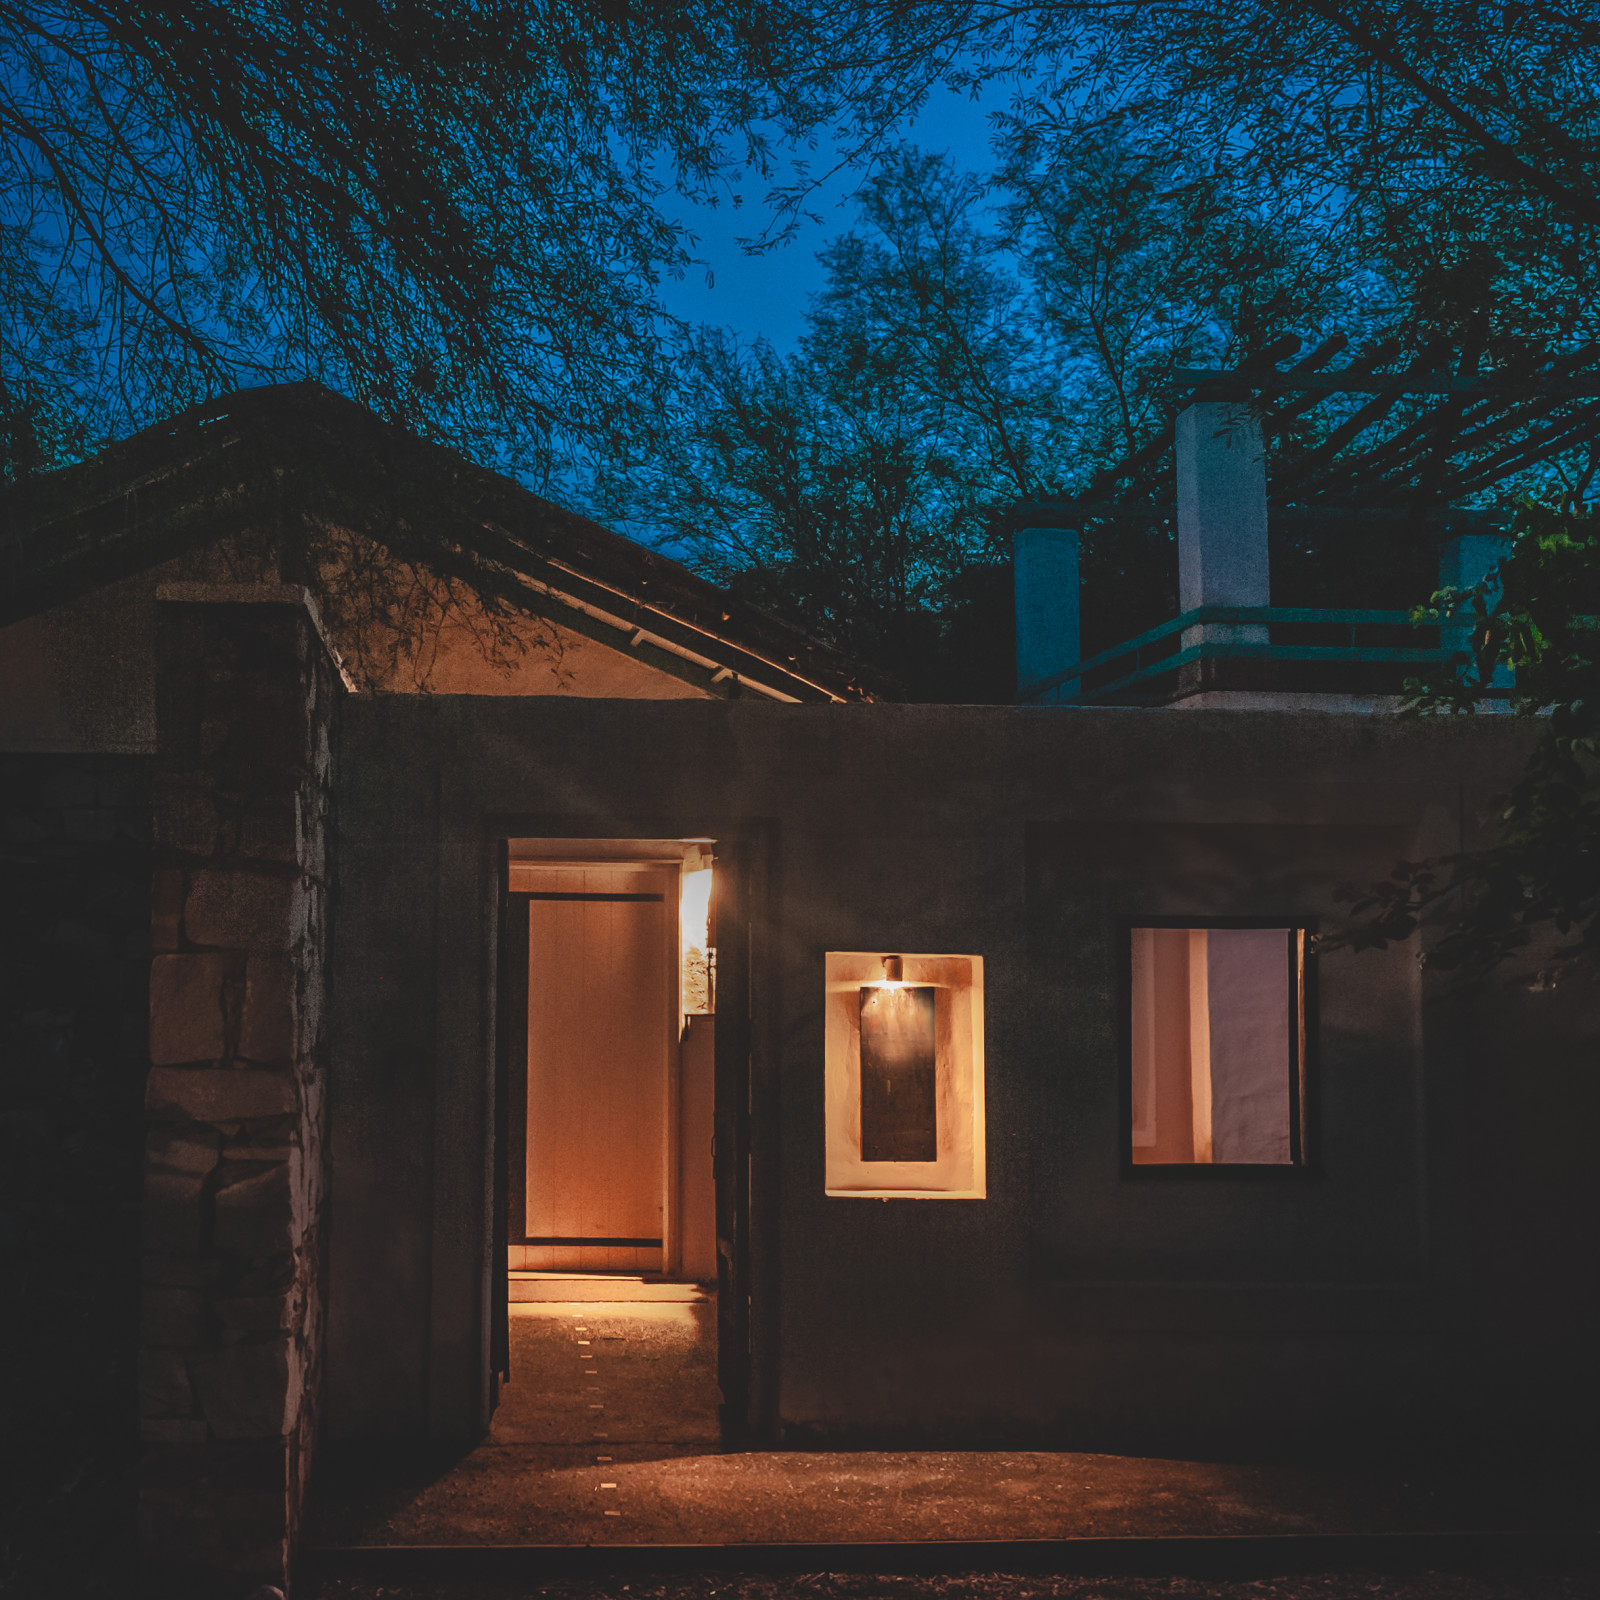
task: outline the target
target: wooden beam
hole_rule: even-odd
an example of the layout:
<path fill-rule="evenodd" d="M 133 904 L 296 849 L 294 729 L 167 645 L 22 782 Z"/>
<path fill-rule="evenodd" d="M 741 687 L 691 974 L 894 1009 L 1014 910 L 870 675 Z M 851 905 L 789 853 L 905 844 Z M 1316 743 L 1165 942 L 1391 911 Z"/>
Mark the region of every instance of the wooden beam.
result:
<path fill-rule="evenodd" d="M 1412 440 L 1410 448 L 1394 452 L 1381 445 L 1368 454 L 1351 462 L 1344 492 L 1354 495 L 1361 493 L 1364 486 L 1386 489 L 1393 486 L 1393 480 L 1427 447 L 1428 439 Z M 1484 418 L 1478 426 L 1457 436 L 1450 452 L 1451 457 L 1461 457 L 1481 448 L 1511 429 L 1538 422 L 1564 402 L 1545 398 L 1503 413 L 1499 417 Z M 1328 493 L 1342 492 L 1330 484 Z"/>
<path fill-rule="evenodd" d="M 1535 465 L 1600 433 L 1600 405 L 1593 405 L 1546 430 L 1539 438 L 1507 447 L 1485 462 L 1467 469 L 1444 485 L 1442 492 L 1453 499 L 1465 495 L 1513 473 Z"/>
<path fill-rule="evenodd" d="M 1406 373 L 1393 375 L 1387 386 L 1330 433 L 1321 443 L 1274 475 L 1274 485 L 1280 490 L 1303 480 L 1321 468 L 1347 443 L 1389 412 L 1406 391 L 1405 387 L 1412 375 L 1430 371 L 1446 341 L 1437 338 L 1425 346 Z"/>

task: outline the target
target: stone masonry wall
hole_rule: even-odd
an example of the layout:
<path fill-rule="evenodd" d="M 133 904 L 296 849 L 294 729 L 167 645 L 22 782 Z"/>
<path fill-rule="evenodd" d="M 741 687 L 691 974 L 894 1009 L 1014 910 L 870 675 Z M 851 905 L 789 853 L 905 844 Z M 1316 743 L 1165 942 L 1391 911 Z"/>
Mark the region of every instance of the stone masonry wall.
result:
<path fill-rule="evenodd" d="M 323 1052 L 328 876 L 326 853 L 331 729 L 339 680 L 306 607 L 281 598 L 264 603 L 164 603 L 158 639 L 157 708 L 159 751 L 153 801 L 156 865 L 153 883 L 140 1394 L 142 1423 L 141 1537 L 156 1568 L 185 1569 L 187 1588 L 225 1594 L 267 1579 L 286 1588 L 315 1435 L 322 1366 L 326 1084 Z"/>
<path fill-rule="evenodd" d="M 149 757 L 111 755 L 0 754 L 0 1099 L 0 1273 L 7 1305 L 0 1333 L 0 1593 L 45 1597 L 90 1593 L 96 1571 L 126 1571 L 132 1555 L 137 1424 L 138 1262 L 150 918 Z"/>

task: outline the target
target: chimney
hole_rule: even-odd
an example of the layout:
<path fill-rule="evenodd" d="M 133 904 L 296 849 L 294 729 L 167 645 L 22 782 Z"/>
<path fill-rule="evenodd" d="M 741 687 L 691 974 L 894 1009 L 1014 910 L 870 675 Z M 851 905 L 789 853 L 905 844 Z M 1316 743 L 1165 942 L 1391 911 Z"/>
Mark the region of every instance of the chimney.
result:
<path fill-rule="evenodd" d="M 1176 418 L 1176 458 L 1180 614 L 1204 605 L 1264 607 L 1270 604 L 1268 564 L 1266 461 L 1259 419 L 1239 401 L 1201 401 L 1190 406 Z M 1210 623 L 1185 630 L 1182 644 L 1268 642 L 1265 625 Z"/>
<path fill-rule="evenodd" d="M 1079 537 L 1078 530 L 1044 526 L 1017 527 L 1013 542 L 1017 691 L 1019 701 L 1056 701 L 1076 693 L 1079 685 L 1067 684 L 1033 695 L 1029 687 L 1077 664 L 1080 658 Z"/>

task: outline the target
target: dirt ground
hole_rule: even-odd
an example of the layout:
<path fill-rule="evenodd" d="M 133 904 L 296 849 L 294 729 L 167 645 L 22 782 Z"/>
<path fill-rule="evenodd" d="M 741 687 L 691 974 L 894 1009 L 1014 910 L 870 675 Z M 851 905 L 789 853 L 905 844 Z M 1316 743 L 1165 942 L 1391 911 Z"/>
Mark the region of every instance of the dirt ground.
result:
<path fill-rule="evenodd" d="M 307 1532 L 307 1547 L 836 1544 L 1216 1535 L 1281 1536 L 1584 1528 L 1600 1496 L 1593 1470 L 1555 1470 L 1545 1461 L 1509 1463 L 1492 1456 L 1409 1467 L 1380 1453 L 1352 1462 L 1221 1461 L 1049 1451 L 724 1451 L 718 1439 L 714 1301 L 689 1287 L 674 1301 L 630 1303 L 598 1300 L 519 1304 L 511 1308 L 512 1372 L 488 1437 L 474 1450 L 440 1462 L 394 1450 L 322 1455 Z"/>

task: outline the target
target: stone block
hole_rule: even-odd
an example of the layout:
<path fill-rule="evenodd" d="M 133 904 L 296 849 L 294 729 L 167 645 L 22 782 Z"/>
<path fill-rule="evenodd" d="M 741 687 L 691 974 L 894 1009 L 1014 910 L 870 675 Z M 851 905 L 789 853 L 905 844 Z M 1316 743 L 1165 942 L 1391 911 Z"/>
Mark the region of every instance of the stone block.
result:
<path fill-rule="evenodd" d="M 230 1279 L 230 1292 L 237 1297 L 283 1296 L 295 1293 L 297 1277 L 297 1260 L 294 1254 L 287 1252 L 269 1257 L 260 1258 L 247 1269 L 236 1272 Z"/>
<path fill-rule="evenodd" d="M 310 737 L 303 702 L 295 681 L 299 670 L 289 663 L 257 661 L 253 677 L 227 705 L 225 718 L 218 718 L 220 736 L 210 750 L 223 766 L 256 774 L 289 772 L 306 765 L 310 758 Z M 270 681 L 262 671 L 263 667 L 282 676 Z"/>
<path fill-rule="evenodd" d="M 290 1402 L 291 1398 L 290 1363 L 287 1339 L 280 1338 L 265 1342 L 232 1344 L 203 1352 L 194 1359 L 194 1383 L 203 1413 L 214 1434 L 221 1439 L 281 1438 L 291 1425 Z"/>
<path fill-rule="evenodd" d="M 231 720 L 225 716 L 202 717 L 199 727 L 199 753 L 203 761 L 217 757 L 226 748 L 232 728 Z"/>
<path fill-rule="evenodd" d="M 257 1123 L 249 1126 L 248 1132 L 229 1140 L 226 1153 L 230 1161 L 265 1163 L 290 1161 L 296 1148 L 295 1131 L 286 1118 L 278 1118 L 269 1123 Z"/>
<path fill-rule="evenodd" d="M 212 1447 L 208 1479 L 220 1496 L 280 1493 L 289 1474 L 289 1445 L 286 1437 L 266 1437 L 232 1441 Z"/>
<path fill-rule="evenodd" d="M 231 1571 L 249 1580 L 261 1580 L 261 1588 L 252 1590 L 247 1600 L 271 1600 L 272 1592 L 287 1593 L 291 1553 L 287 1536 L 274 1541 L 241 1549 L 230 1558 L 229 1565 Z"/>
<path fill-rule="evenodd" d="M 152 1441 L 144 1446 L 140 1468 L 139 1511 L 140 1543 L 144 1557 L 163 1575 L 159 1587 L 145 1587 L 146 1593 L 202 1595 L 218 1593 L 215 1583 L 201 1587 L 202 1567 L 225 1558 L 222 1529 L 215 1502 L 204 1475 L 204 1460 L 216 1447 L 204 1441 Z M 198 1457 L 192 1468 L 174 1471 L 167 1458 Z M 170 1579 L 162 1570 L 171 1561 L 178 1569 Z"/>
<path fill-rule="evenodd" d="M 220 1153 L 221 1135 L 213 1129 L 190 1125 L 176 1127 L 157 1125 L 148 1129 L 146 1143 L 146 1170 L 206 1175 L 216 1166 Z"/>
<path fill-rule="evenodd" d="M 202 1288 L 214 1285 L 220 1280 L 222 1263 L 212 1256 L 169 1254 L 149 1252 L 141 1257 L 140 1277 L 143 1284 L 155 1286 Z"/>
<path fill-rule="evenodd" d="M 146 1349 L 139 1351 L 138 1374 L 141 1417 L 189 1416 L 193 1411 L 194 1398 L 184 1354 L 176 1349 Z"/>
<path fill-rule="evenodd" d="M 299 882 L 287 876 L 228 870 L 204 870 L 193 872 L 184 912 L 184 932 L 191 943 L 250 951 L 289 951 L 303 934 L 305 911 Z"/>
<path fill-rule="evenodd" d="M 141 1296 L 141 1341 L 144 1347 L 193 1347 L 201 1343 L 204 1331 L 205 1299 L 196 1289 L 145 1286 Z"/>
<path fill-rule="evenodd" d="M 264 1062 L 293 1060 L 297 1050 L 297 988 L 296 965 L 291 955 L 251 955 L 248 960 L 239 1054 L 248 1060 Z"/>
<path fill-rule="evenodd" d="M 182 912 L 185 890 L 183 874 L 179 869 L 156 869 L 152 876 L 151 907 L 151 936 L 153 949 L 159 952 L 175 952 L 180 948 Z"/>
<path fill-rule="evenodd" d="M 144 1247 L 154 1252 L 180 1256 L 197 1254 L 206 1246 L 207 1212 L 205 1200 L 206 1176 L 202 1174 L 146 1171 L 140 1224 Z"/>
<path fill-rule="evenodd" d="M 282 801 L 252 807 L 240 818 L 239 849 L 247 857 L 297 864 L 301 855 L 301 824 L 299 796 L 293 795 Z"/>
<path fill-rule="evenodd" d="M 155 842 L 158 846 L 185 855 L 209 857 L 216 853 L 218 844 L 218 816 L 211 790 L 166 783 L 158 787 L 152 809 Z"/>
<path fill-rule="evenodd" d="M 291 1293 L 262 1296 L 250 1296 L 216 1301 L 214 1308 L 221 1322 L 224 1342 L 234 1342 L 282 1333 L 290 1329 L 296 1297 Z"/>
<path fill-rule="evenodd" d="M 152 1064 L 159 1066 L 221 1059 L 227 1052 L 223 987 L 238 965 L 228 954 L 162 954 L 152 959 L 150 985 L 150 1048 Z"/>
<path fill-rule="evenodd" d="M 204 1444 L 208 1436 L 208 1426 L 202 1418 L 144 1418 L 141 1422 L 140 1434 L 143 1442 L 158 1444 Z"/>
<path fill-rule="evenodd" d="M 229 1495 L 222 1498 L 221 1515 L 231 1543 L 242 1545 L 263 1545 L 287 1533 L 288 1525 L 288 1496 L 286 1486 L 275 1491 L 252 1495 Z"/>
<path fill-rule="evenodd" d="M 225 1450 L 214 1445 L 173 1444 L 156 1447 L 145 1452 L 140 1471 L 142 1500 L 147 1495 L 161 1500 L 167 1497 L 179 1498 L 200 1511 L 215 1506 L 218 1498 L 215 1487 L 219 1459 L 225 1457 Z"/>
<path fill-rule="evenodd" d="M 235 1178 L 226 1176 L 216 1195 L 214 1242 L 219 1250 L 248 1257 L 270 1256 L 292 1247 L 292 1213 L 288 1164 L 280 1163 L 262 1169 L 244 1168 Z"/>
<path fill-rule="evenodd" d="M 177 1121 L 228 1123 L 293 1114 L 296 1102 L 294 1079 L 286 1072 L 232 1067 L 210 1068 L 154 1067 L 147 1082 L 146 1107 L 152 1116 Z"/>

